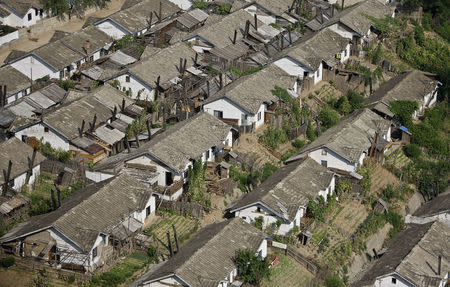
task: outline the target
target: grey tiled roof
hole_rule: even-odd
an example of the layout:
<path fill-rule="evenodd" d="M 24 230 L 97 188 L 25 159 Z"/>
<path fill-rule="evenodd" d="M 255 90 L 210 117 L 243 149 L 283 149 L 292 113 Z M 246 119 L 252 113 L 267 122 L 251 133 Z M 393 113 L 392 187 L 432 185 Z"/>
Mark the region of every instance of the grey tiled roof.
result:
<path fill-rule="evenodd" d="M 0 3 L 3 3 L 14 10 L 14 11 L 19 13 L 19 15 L 23 17 L 28 12 L 30 8 L 34 8 L 41 9 L 43 8 L 43 6 L 39 0 L 1 0 Z"/>
<path fill-rule="evenodd" d="M 100 233 L 108 234 L 112 229 L 123 221 L 125 217 L 138 210 L 142 210 L 152 193 L 150 189 L 137 182 L 134 178 L 127 174 L 123 173 L 115 178 L 89 186 L 84 189 L 78 191 L 64 200 L 63 201 L 61 207 L 49 213 L 33 217 L 28 221 L 18 225 L 0 239 L 0 243 L 14 240 L 27 234 L 37 232 L 44 228 L 54 228 L 63 234 L 72 241 L 76 243 L 84 252 L 89 252 L 93 246 L 96 239 Z"/>
<path fill-rule="evenodd" d="M 432 287 L 439 286 L 440 280 L 444 278 L 444 274 L 450 270 L 450 240 L 450 227 L 443 222 L 435 221 L 437 222 L 420 225 L 418 224 L 413 224 L 404 231 L 399 234 L 388 243 L 387 250 L 380 259 L 379 259 L 368 269 L 360 280 L 352 285 L 356 287 L 369 286 L 373 286 L 377 277 L 389 274 L 395 272 L 418 287 Z M 443 273 L 439 277 L 436 273 L 439 254 L 442 256 L 442 267 Z"/>
<path fill-rule="evenodd" d="M 31 82 L 29 78 L 27 77 L 22 73 L 15 69 L 11 66 L 8 65 L 1 68 L 0 69 L 0 85 L 6 85 L 7 87 L 7 95 L 10 95 L 16 93 L 25 89 L 31 87 Z"/>
<path fill-rule="evenodd" d="M 13 137 L 5 141 L 0 142 L 0 184 L 3 184 L 5 179 L 4 180 L 3 170 L 8 170 L 9 161 L 11 160 L 13 164 L 11 169 L 10 180 L 21 174 L 25 173 L 28 169 L 28 156 L 31 160 L 33 152 L 33 148 L 26 144 L 21 141 L 15 137 Z M 42 154 L 38 152 L 35 158 L 34 166 L 36 166 L 42 162 L 45 158 Z"/>
<path fill-rule="evenodd" d="M 215 287 L 231 273 L 236 267 L 234 259 L 237 250 L 248 248 L 256 252 L 264 238 L 264 234 L 259 230 L 239 218 L 235 218 L 227 221 L 212 224 L 206 227 L 201 230 L 185 244 L 181 248 L 179 252 L 154 271 L 151 271 L 138 280 L 138 286 L 145 283 L 155 281 L 163 277 L 174 275 L 180 278 L 190 286 L 195 287 Z"/>
<path fill-rule="evenodd" d="M 414 216 L 429 216 L 437 214 L 443 212 L 450 212 L 450 189 L 445 192 L 440 194 L 436 197 L 429 201 L 423 204 L 414 214 Z"/>
<path fill-rule="evenodd" d="M 329 186 L 333 177 L 334 173 L 311 159 L 307 158 L 300 162 L 294 162 L 284 166 L 275 172 L 252 192 L 248 193 L 241 199 L 231 206 L 230 212 L 234 212 L 253 204 L 260 203 L 271 209 L 274 213 L 288 221 L 293 221 L 297 211 L 301 206 L 307 206 L 310 198 L 315 199 L 318 195 L 319 191 L 324 190 Z"/>

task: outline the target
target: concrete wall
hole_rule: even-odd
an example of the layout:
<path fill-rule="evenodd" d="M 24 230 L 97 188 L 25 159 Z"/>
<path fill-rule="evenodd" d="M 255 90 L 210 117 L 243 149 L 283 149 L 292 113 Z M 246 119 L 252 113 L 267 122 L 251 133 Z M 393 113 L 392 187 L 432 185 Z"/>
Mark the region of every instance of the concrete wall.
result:
<path fill-rule="evenodd" d="M 126 74 L 121 75 L 109 81 L 109 82 L 113 82 L 114 80 L 118 80 L 120 84 L 120 88 L 123 92 L 123 88 L 125 88 L 125 90 L 131 90 L 131 98 L 135 99 L 139 96 L 138 95 L 140 91 L 140 99 L 146 99 L 150 101 L 154 101 L 154 91 L 152 87 L 138 79 L 137 77 L 130 73 L 126 73 Z M 130 80 L 128 83 L 126 80 L 128 76 Z"/>
<path fill-rule="evenodd" d="M 290 75 L 298 77 L 299 79 L 303 79 L 304 77 L 304 72 L 312 73 L 314 72 L 308 69 L 308 68 L 304 66 L 300 63 L 293 59 L 287 56 L 275 61 L 274 64 L 283 70 Z"/>
<path fill-rule="evenodd" d="M 329 27 L 330 29 L 343 37 L 347 38 L 351 40 L 352 40 L 354 36 L 358 37 L 360 36 L 356 33 L 352 31 L 342 24 L 337 23 L 333 25 L 332 25 Z"/>
<path fill-rule="evenodd" d="M 413 284 L 412 284 L 404 279 L 402 277 L 395 273 L 392 274 L 377 278 L 375 281 L 374 287 L 417 287 Z"/>
<path fill-rule="evenodd" d="M 197 36 L 195 36 L 191 38 L 186 40 L 187 42 L 191 42 L 193 50 L 198 53 L 204 53 L 204 51 L 208 51 L 212 49 L 213 47 L 213 45 L 209 44 L 206 40 L 201 37 Z"/>
<path fill-rule="evenodd" d="M 53 148 L 57 149 L 59 148 L 65 151 L 69 151 L 69 142 L 49 127 L 48 132 L 44 131 L 47 126 L 40 122 L 33 125 L 23 129 L 15 133 L 15 137 L 22 141 L 22 135 L 25 135 L 29 137 L 35 137 L 40 140 L 43 139 L 42 142 L 49 142 Z"/>
<path fill-rule="evenodd" d="M 322 165 L 322 161 L 326 161 L 327 163 L 327 167 L 330 168 L 335 168 L 345 170 L 351 172 L 356 171 L 357 166 L 356 163 L 353 163 L 349 162 L 345 159 L 333 151 L 329 149 L 324 147 L 325 148 L 320 148 L 309 153 L 309 156 L 318 163 Z"/>
<path fill-rule="evenodd" d="M 108 179 L 114 177 L 114 175 L 112 174 L 103 173 L 99 172 L 94 172 L 87 170 L 85 172 L 86 179 L 87 178 L 95 182 L 100 182 Z"/>

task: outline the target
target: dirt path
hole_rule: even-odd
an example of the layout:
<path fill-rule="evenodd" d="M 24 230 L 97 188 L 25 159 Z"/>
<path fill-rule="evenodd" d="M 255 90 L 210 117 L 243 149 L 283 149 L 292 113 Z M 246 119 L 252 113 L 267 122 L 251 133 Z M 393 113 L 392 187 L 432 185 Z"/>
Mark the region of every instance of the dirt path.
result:
<path fill-rule="evenodd" d="M 81 18 L 74 18 L 61 21 L 61 25 L 51 28 L 46 31 L 42 32 L 38 34 L 34 34 L 27 37 L 23 37 L 19 39 L 10 45 L 6 45 L 0 48 L 0 63 L 3 64 L 3 62 L 12 50 L 16 50 L 28 52 L 37 48 L 44 45 L 49 42 L 55 31 L 55 30 L 59 30 L 67 32 L 75 32 L 81 30 L 81 29 L 88 17 L 105 17 L 110 15 L 120 10 L 125 1 L 126 0 L 111 0 L 111 2 L 108 2 L 108 6 L 104 9 L 98 10 L 88 14 Z"/>

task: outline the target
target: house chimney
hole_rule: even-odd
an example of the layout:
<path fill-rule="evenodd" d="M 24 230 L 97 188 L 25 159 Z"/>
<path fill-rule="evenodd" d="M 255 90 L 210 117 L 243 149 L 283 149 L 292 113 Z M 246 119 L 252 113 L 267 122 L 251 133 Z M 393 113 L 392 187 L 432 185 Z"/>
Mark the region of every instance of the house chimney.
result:
<path fill-rule="evenodd" d="M 173 257 L 174 253 L 173 251 L 172 244 L 170 236 L 170 232 L 168 231 L 167 231 L 168 247 L 169 247 L 170 257 Z"/>
<path fill-rule="evenodd" d="M 219 75 L 219 89 L 222 89 L 223 87 L 223 77 L 221 76 L 223 76 L 221 72 Z"/>
<path fill-rule="evenodd" d="M 235 44 L 236 44 L 237 32 L 237 30 L 235 30 L 234 33 L 234 35 L 232 43 Z"/>
<path fill-rule="evenodd" d="M 53 188 L 51 188 L 51 197 L 53 208 L 53 210 L 56 210 L 58 208 L 57 203 L 55 196 L 55 192 Z"/>
<path fill-rule="evenodd" d="M 257 15 L 255 12 L 254 17 L 254 27 L 257 32 L 258 27 L 257 20 Z"/>
<path fill-rule="evenodd" d="M 83 118 L 81 128 L 79 128 L 79 136 L 82 137 L 84 131 L 85 121 Z"/>
<path fill-rule="evenodd" d="M 438 269 L 437 273 L 439 273 L 436 275 L 440 276 L 441 275 L 441 271 L 442 257 L 440 254 L 438 257 Z"/>
<path fill-rule="evenodd" d="M 373 248 L 374 258 L 376 258 L 377 260 L 378 256 L 378 255 L 375 249 L 376 248 Z"/>
<path fill-rule="evenodd" d="M 323 16 L 323 12 L 322 8 L 320 8 L 320 12 L 321 24 L 323 24 L 324 20 Z"/>
<path fill-rule="evenodd" d="M 331 17 L 335 16 L 334 15 L 334 9 L 335 7 L 333 3 L 331 6 Z"/>
<path fill-rule="evenodd" d="M 125 105 L 126 103 L 125 98 L 123 98 L 121 108 L 122 113 L 125 109 Z"/>
<path fill-rule="evenodd" d="M 197 65 L 198 65 L 198 53 L 197 52 L 195 53 L 194 64 Z"/>
<path fill-rule="evenodd" d="M 91 53 L 90 49 L 91 51 L 91 44 L 90 40 L 86 40 L 85 48 L 88 59 L 86 60 L 89 61 L 90 51 Z"/>
<path fill-rule="evenodd" d="M 33 170 L 34 163 L 37 151 L 37 149 L 35 148 L 33 148 L 33 153 L 31 159 L 28 157 L 27 156 L 28 164 L 28 172 L 27 172 L 25 184 L 28 184 L 29 182 L 29 180 L 32 174 Z"/>
<path fill-rule="evenodd" d="M 135 129 L 134 133 L 137 145 L 137 147 L 140 147 L 139 136 L 138 137 L 138 133 Z"/>
<path fill-rule="evenodd" d="M 342 2 L 341 6 L 342 4 L 341 9 L 344 10 L 344 0 L 342 0 L 341 4 Z"/>
<path fill-rule="evenodd" d="M 163 20 L 162 19 L 162 2 L 160 2 L 159 9 L 159 21 Z"/>
<path fill-rule="evenodd" d="M 284 49 L 284 35 L 281 34 L 280 40 L 281 44 L 281 49 Z"/>
<path fill-rule="evenodd" d="M 244 34 L 244 38 L 247 39 L 249 31 L 250 26 L 251 24 L 249 20 L 247 20 L 246 23 Z"/>
<path fill-rule="evenodd" d="M 130 145 L 126 136 L 125 135 L 124 142 L 125 140 L 125 145 L 128 151 L 128 153 L 131 153 L 131 150 Z"/>
<path fill-rule="evenodd" d="M 93 122 L 91 128 L 91 132 L 93 132 L 95 128 L 97 117 L 97 116 L 98 115 L 94 114 Z"/>
<path fill-rule="evenodd" d="M 151 138 L 151 124 L 149 119 L 147 119 L 146 123 L 148 134 L 148 140 L 152 139 Z"/>
<path fill-rule="evenodd" d="M 177 234 L 175 225 L 173 224 L 172 226 L 174 234 L 175 242 L 177 250 L 177 254 L 179 251 L 179 243 Z"/>
<path fill-rule="evenodd" d="M 207 82 L 207 92 L 206 97 L 207 99 L 210 95 L 210 83 L 208 79 Z"/>
<path fill-rule="evenodd" d="M 7 95 L 7 87 L 5 84 L 3 87 L 3 84 L 0 88 L 0 107 L 2 107 L 6 106 L 7 100 L 6 101 Z"/>
<path fill-rule="evenodd" d="M 289 29 L 288 32 L 289 40 L 289 44 L 292 44 L 292 38 L 291 33 L 291 29 Z"/>
<path fill-rule="evenodd" d="M 61 207 L 61 191 L 57 185 L 58 184 L 54 183 L 55 189 L 56 187 L 57 194 L 58 208 Z"/>

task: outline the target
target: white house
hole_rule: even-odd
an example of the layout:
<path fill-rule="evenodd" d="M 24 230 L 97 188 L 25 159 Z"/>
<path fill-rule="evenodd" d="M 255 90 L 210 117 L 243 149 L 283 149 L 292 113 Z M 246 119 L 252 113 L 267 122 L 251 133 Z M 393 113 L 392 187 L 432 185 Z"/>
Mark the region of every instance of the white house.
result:
<path fill-rule="evenodd" d="M 0 195 L 4 189 L 4 185 L 7 179 L 9 187 L 17 191 L 28 184 L 33 184 L 35 178 L 39 176 L 40 172 L 40 164 L 46 158 L 38 152 L 33 152 L 33 148 L 15 138 L 12 138 L 0 143 Z M 28 160 L 33 161 L 32 163 L 31 174 Z M 5 171 L 8 177 L 8 169 L 10 178 L 6 179 L 3 171 Z M 12 164 L 9 170 L 9 164 L 10 160 Z"/>
<path fill-rule="evenodd" d="M 240 78 L 222 89 L 217 93 L 206 100 L 203 106 L 204 111 L 219 118 L 228 123 L 238 126 L 250 126 L 252 130 L 257 128 L 264 124 L 266 113 L 273 105 L 281 100 L 272 94 L 272 90 L 277 86 L 285 89 L 289 91 L 292 97 L 297 97 L 297 84 L 296 77 L 291 76 L 275 65 L 270 65 L 262 70 L 248 76 Z"/>
<path fill-rule="evenodd" d="M 119 154 L 103 161 L 94 169 L 94 173 L 89 173 L 89 178 L 96 180 L 101 180 L 113 174 L 126 170 L 144 184 L 150 186 L 157 185 L 154 193 L 166 200 L 175 200 L 181 196 L 184 186 L 188 180 L 188 169 L 196 160 L 204 164 L 208 161 L 215 161 L 217 155 L 225 148 L 231 149 L 234 140 L 232 128 L 218 119 L 206 113 L 202 112 L 189 119 L 171 126 L 164 132 L 149 141 L 130 153 Z"/>
<path fill-rule="evenodd" d="M 31 93 L 31 83 L 30 79 L 20 72 L 12 67 L 8 65 L 0 68 L 0 86 L 6 86 L 6 99 L 0 99 L 0 108 L 2 105 L 2 103 L 9 104 Z"/>
<path fill-rule="evenodd" d="M 86 92 L 82 97 L 66 105 L 60 107 L 44 115 L 41 119 L 33 121 L 23 126 L 20 126 L 13 130 L 15 137 L 25 142 L 32 137 L 45 143 L 49 143 L 54 149 L 61 149 L 65 151 L 78 151 L 80 146 L 76 145 L 80 138 L 80 134 L 84 135 L 86 131 L 91 130 L 90 124 L 95 124 L 95 127 L 107 122 L 112 118 L 113 114 L 114 106 L 120 107 L 126 96 L 109 85 L 105 85 L 90 92 Z M 126 98 L 126 106 L 132 101 Z M 83 120 L 85 123 L 83 128 Z"/>
<path fill-rule="evenodd" d="M 74 268 L 91 273 L 115 254 L 117 243 L 125 243 L 133 233 L 148 225 L 156 209 L 155 200 L 151 189 L 142 185 L 129 175 L 125 173 L 117 177 L 85 188 L 76 192 L 62 201 L 61 205 L 51 212 L 40 216 L 33 217 L 28 221 L 15 227 L 0 239 L 2 249 L 21 257 L 33 257 L 49 263 L 56 268 Z"/>
<path fill-rule="evenodd" d="M 300 162 L 296 162 L 283 166 L 274 173 L 253 191 L 247 194 L 241 199 L 228 207 L 229 213 L 241 218 L 250 224 L 255 222 L 262 217 L 263 229 L 276 234 L 285 235 L 296 226 L 300 227 L 301 218 L 305 215 L 310 198 L 315 199 L 321 196 L 326 201 L 328 196 L 332 196 L 335 188 L 335 174 L 308 157 Z"/>
<path fill-rule="evenodd" d="M 411 224 L 403 231 L 388 242 L 385 252 L 378 254 L 382 257 L 374 260 L 376 261 L 366 270 L 362 278 L 350 285 L 356 287 L 424 287 L 428 286 L 445 287 L 449 279 L 450 261 L 450 244 L 448 239 L 450 236 L 450 225 L 437 221 L 433 223 L 421 224 Z"/>
<path fill-rule="evenodd" d="M 135 282 L 133 286 L 146 287 L 177 286 L 190 286 L 194 287 L 209 286 L 215 286 L 220 287 L 231 286 L 239 272 L 239 266 L 236 265 L 234 258 L 238 250 L 249 249 L 253 251 L 262 258 L 267 257 L 267 243 L 264 233 L 238 218 L 209 225 L 202 229 L 172 257 L 161 265 L 152 269 Z"/>
<path fill-rule="evenodd" d="M 331 19 L 324 24 L 321 28 L 328 27 L 332 30 L 340 35 L 353 41 L 353 45 L 363 44 L 362 42 L 368 41 L 374 27 L 374 22 L 369 18 L 372 17 L 379 19 L 386 17 L 395 17 L 395 12 L 393 7 L 385 4 L 378 0 L 369 0 L 367 1 L 362 1 L 354 6 L 347 9 L 337 14 Z"/>
<path fill-rule="evenodd" d="M 317 139 L 307 146 L 300 150 L 300 153 L 290 158 L 286 162 L 292 162 L 306 157 L 310 157 L 318 163 L 326 167 L 351 172 L 356 172 L 358 166 L 363 164 L 363 159 L 369 155 L 369 150 L 372 146 L 372 142 L 376 140 L 376 144 L 383 152 L 391 141 L 391 128 L 390 121 L 385 119 L 369 109 L 362 109 L 351 114 L 342 120 L 336 125 L 323 132 Z"/>
<path fill-rule="evenodd" d="M 28 27 L 35 24 L 37 21 L 46 17 L 46 13 L 43 9 L 43 6 L 40 1 L 34 0 L 2 0 L 0 3 L 0 22 L 4 25 L 15 27 Z"/>
<path fill-rule="evenodd" d="M 151 101 L 155 100 L 155 93 L 156 83 L 159 76 L 160 86 L 171 86 L 181 81 L 179 67 L 180 59 L 186 59 L 186 69 L 192 67 L 195 56 L 195 52 L 184 43 L 177 43 L 162 50 L 133 64 L 127 69 L 107 79 L 111 83 L 116 83 L 118 89 L 128 93 L 130 97 L 134 99 L 139 98 Z"/>
<path fill-rule="evenodd" d="M 31 80 L 35 80 L 47 76 L 53 79 L 61 79 L 70 78 L 76 70 L 81 69 L 83 64 L 88 61 L 92 62 L 98 59 L 107 53 L 112 43 L 112 39 L 106 34 L 94 27 L 90 26 L 82 30 L 69 35 L 63 38 L 40 47 L 8 63 L 11 65 L 11 66 L 25 75 Z"/>
<path fill-rule="evenodd" d="M 309 90 L 323 79 L 323 69 L 333 69 L 336 65 L 347 61 L 350 56 L 350 40 L 343 37 L 329 29 L 325 29 L 315 33 L 309 38 L 287 49 L 280 58 L 274 61 L 274 65 L 278 66 L 290 75 L 297 77 L 303 84 L 301 89 Z"/>
<path fill-rule="evenodd" d="M 177 14 L 181 10 L 178 6 L 167 0 L 156 1 L 150 0 L 144 0 L 134 5 L 121 10 L 109 16 L 94 23 L 94 26 L 116 40 L 120 39 L 126 35 L 132 35 L 139 36 L 144 34 L 152 26 L 161 21 L 169 19 Z M 152 15 L 150 24 L 150 16 L 152 13 L 161 13 L 161 20 L 154 14 Z"/>
<path fill-rule="evenodd" d="M 437 96 L 439 85 L 440 84 L 436 79 L 436 75 L 430 74 L 416 70 L 412 70 L 401 74 L 392 78 L 375 91 L 365 102 L 366 106 L 372 107 L 372 109 L 382 114 L 393 115 L 389 109 L 390 103 L 397 101 L 412 101 L 417 102 L 418 108 L 411 117 L 416 118 L 423 113 L 425 109 L 434 106 L 437 100 Z"/>

